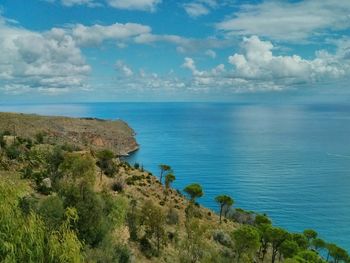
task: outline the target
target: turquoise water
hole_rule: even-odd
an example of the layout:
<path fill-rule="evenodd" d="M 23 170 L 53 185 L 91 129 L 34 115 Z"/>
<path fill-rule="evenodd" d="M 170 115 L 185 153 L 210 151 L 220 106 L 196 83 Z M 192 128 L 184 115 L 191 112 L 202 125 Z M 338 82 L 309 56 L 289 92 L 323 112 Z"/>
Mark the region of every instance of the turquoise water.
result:
<path fill-rule="evenodd" d="M 312 228 L 318 231 L 321 236 L 350 250 L 350 107 L 336 105 L 296 105 L 292 106 L 194 103 L 103 103 L 89 104 L 0 106 L 0 111 L 33 112 L 43 114 L 79 116 L 88 116 L 112 119 L 120 118 L 126 121 L 135 129 L 141 149 L 132 156 L 130 161 L 142 163 L 146 169 L 158 174 L 157 164 L 164 163 L 172 165 L 177 178 L 175 188 L 183 189 L 185 185 L 194 182 L 202 184 L 206 195 L 200 200 L 203 205 L 216 209 L 216 205 L 213 200 L 216 195 L 224 193 L 229 194 L 236 200 L 236 206 L 269 214 L 275 224 L 293 231 L 301 231 L 306 228 Z"/>

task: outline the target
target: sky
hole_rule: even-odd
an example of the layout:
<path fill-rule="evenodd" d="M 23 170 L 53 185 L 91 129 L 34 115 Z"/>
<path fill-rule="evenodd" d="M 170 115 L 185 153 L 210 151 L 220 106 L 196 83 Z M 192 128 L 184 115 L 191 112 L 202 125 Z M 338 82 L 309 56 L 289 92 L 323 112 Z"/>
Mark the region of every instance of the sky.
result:
<path fill-rule="evenodd" d="M 0 0 L 0 103 L 75 102 L 131 101 L 159 101 L 276 102 L 281 103 L 296 102 L 349 103 L 350 57 L 350 1 L 346 0 L 264 0 L 189 0 L 183 1 L 163 0 Z"/>

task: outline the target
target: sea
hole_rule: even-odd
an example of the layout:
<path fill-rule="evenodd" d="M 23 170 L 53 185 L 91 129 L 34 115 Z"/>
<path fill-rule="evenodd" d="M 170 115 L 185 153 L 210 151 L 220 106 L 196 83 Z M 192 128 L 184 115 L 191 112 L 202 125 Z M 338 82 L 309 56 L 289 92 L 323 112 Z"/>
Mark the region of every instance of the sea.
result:
<path fill-rule="evenodd" d="M 236 207 L 268 214 L 274 224 L 298 233 L 308 228 L 315 229 L 321 238 L 339 245 L 350 251 L 350 105 L 311 104 L 302 105 L 214 103 L 134 103 L 101 103 L 0 105 L 0 111 L 5 111 L 79 117 L 92 117 L 124 120 L 135 130 L 140 149 L 128 158 L 129 163 L 139 163 L 155 175 L 159 175 L 158 164 L 167 164 L 171 166 L 176 176 L 174 187 L 181 190 L 190 183 L 198 183 L 202 185 L 205 195 L 198 201 L 203 205 L 216 210 L 215 196 L 226 193 L 234 198 Z"/>

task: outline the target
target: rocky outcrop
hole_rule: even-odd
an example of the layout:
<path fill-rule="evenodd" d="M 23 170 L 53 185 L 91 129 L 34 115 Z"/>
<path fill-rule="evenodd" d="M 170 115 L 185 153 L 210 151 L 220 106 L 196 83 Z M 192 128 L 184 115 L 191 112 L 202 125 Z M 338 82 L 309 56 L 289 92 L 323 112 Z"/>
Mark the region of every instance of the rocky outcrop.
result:
<path fill-rule="evenodd" d="M 45 143 L 73 145 L 82 149 L 92 148 L 98 150 L 108 148 L 118 155 L 126 155 L 138 149 L 138 145 L 135 138 L 135 132 L 123 120 L 104 120 L 92 118 L 79 118 L 57 117 L 40 116 L 31 114 L 0 113 L 0 131 L 8 131 L 12 135 L 24 138 L 30 138 L 34 140 L 43 139 Z"/>

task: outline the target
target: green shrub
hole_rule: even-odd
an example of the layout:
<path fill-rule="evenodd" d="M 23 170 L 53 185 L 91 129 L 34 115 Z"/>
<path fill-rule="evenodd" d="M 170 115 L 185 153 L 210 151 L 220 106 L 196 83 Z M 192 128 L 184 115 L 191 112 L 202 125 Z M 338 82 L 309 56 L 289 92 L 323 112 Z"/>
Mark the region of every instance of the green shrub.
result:
<path fill-rule="evenodd" d="M 8 158 L 12 160 L 18 159 L 20 157 L 21 153 L 21 152 L 18 146 L 14 145 L 12 145 L 10 146 L 5 148 L 5 152 Z"/>

